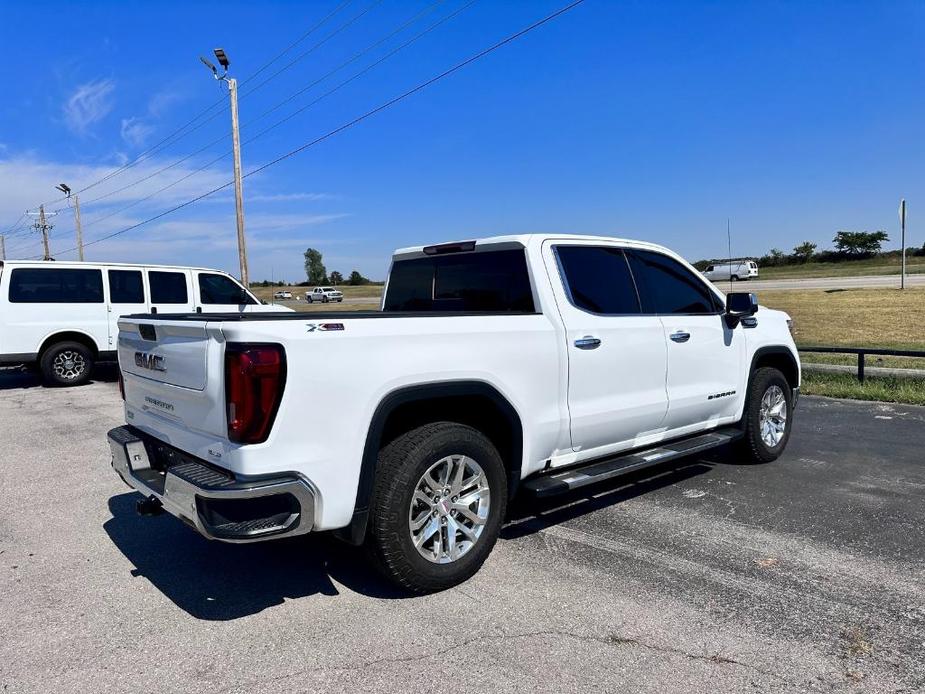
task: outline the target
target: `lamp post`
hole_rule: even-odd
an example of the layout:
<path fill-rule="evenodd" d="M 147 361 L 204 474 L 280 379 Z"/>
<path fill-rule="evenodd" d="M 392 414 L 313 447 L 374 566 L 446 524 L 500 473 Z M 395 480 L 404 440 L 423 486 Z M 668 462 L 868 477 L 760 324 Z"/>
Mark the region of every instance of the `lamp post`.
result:
<path fill-rule="evenodd" d="M 238 110 L 237 97 L 237 84 L 236 79 L 228 77 L 228 70 L 230 63 L 226 54 L 222 48 L 217 48 L 213 51 L 217 61 L 222 68 L 221 75 L 213 63 L 203 57 L 199 58 L 212 72 L 216 80 L 225 82 L 228 86 L 232 124 L 234 182 L 237 236 L 238 245 L 241 282 L 245 287 L 249 286 L 248 268 L 244 225 L 243 192 Z"/>
<path fill-rule="evenodd" d="M 82 239 L 82 229 L 80 216 L 79 199 L 77 194 L 71 195 L 71 189 L 66 184 L 62 183 L 55 187 L 67 196 L 68 200 L 73 200 L 75 217 L 75 222 L 76 234 L 78 257 L 79 261 L 84 261 L 84 255 Z"/>

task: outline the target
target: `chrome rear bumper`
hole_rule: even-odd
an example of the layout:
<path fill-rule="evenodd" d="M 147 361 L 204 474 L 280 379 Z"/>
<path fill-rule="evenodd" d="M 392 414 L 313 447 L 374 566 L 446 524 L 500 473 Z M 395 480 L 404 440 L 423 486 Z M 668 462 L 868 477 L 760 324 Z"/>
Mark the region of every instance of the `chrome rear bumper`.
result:
<path fill-rule="evenodd" d="M 230 542 L 249 542 L 303 534 L 312 530 L 314 523 L 315 492 L 304 479 L 295 475 L 254 478 L 237 476 L 209 465 L 129 426 L 112 429 L 108 434 L 113 467 L 126 484 L 153 500 L 165 510 L 189 524 L 205 537 Z"/>

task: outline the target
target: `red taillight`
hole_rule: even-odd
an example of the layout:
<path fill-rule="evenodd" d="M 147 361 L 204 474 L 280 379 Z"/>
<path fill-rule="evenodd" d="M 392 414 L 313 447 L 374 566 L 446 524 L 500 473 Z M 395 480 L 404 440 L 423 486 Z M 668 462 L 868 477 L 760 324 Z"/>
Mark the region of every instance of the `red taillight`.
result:
<path fill-rule="evenodd" d="M 285 361 L 283 348 L 279 345 L 231 344 L 227 346 L 225 356 L 225 383 L 228 437 L 231 441 L 248 444 L 264 442 L 268 436 L 282 397 L 285 380 Z"/>

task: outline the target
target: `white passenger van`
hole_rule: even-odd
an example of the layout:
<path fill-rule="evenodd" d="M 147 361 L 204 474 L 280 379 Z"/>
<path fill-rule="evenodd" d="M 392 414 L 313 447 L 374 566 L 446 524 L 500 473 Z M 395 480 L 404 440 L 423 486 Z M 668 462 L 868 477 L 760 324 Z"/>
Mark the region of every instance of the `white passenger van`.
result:
<path fill-rule="evenodd" d="M 226 273 L 203 268 L 80 262 L 18 261 L 0 261 L 0 365 L 23 364 L 39 366 L 47 383 L 53 385 L 78 385 L 88 380 L 95 361 L 116 360 L 118 319 L 121 315 L 144 313 L 214 313 L 289 310 L 263 305 L 252 294 Z"/>
<path fill-rule="evenodd" d="M 757 263 L 752 260 L 735 260 L 728 262 L 721 262 L 709 265 L 703 273 L 706 278 L 712 281 L 726 280 L 733 281 L 756 279 L 759 275 Z"/>

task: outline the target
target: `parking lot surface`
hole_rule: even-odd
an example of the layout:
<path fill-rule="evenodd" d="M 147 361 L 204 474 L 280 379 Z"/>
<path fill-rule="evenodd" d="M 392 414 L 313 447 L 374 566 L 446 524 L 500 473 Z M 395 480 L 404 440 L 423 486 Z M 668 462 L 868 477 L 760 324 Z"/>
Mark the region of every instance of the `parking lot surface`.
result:
<path fill-rule="evenodd" d="M 0 683 L 3 692 L 262 692 L 345 691 L 566 692 L 923 691 L 925 674 L 925 408 L 803 398 L 789 448 L 783 459 L 768 465 L 739 465 L 729 452 L 685 461 L 548 505 L 518 503 L 495 550 L 480 573 L 459 588 L 427 597 L 408 597 L 377 578 L 358 552 L 322 535 L 242 547 L 208 542 L 168 515 L 143 519 L 134 513 L 136 498 L 110 469 L 105 431 L 122 423 L 122 408 L 112 374 L 83 388 L 45 390 L 30 374 L 0 371 Z"/>

